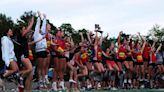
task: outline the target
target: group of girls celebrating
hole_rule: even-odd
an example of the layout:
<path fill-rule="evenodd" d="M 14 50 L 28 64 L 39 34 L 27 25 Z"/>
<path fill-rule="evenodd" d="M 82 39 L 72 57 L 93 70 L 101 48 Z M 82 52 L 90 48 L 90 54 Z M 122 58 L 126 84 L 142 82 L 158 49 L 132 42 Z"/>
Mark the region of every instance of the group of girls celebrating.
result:
<path fill-rule="evenodd" d="M 56 90 L 70 88 L 66 84 L 65 75 L 69 76 L 68 82 L 72 85 L 74 90 L 79 91 L 79 89 L 85 88 L 89 89 L 108 88 L 114 90 L 122 88 L 141 88 L 147 86 L 143 81 L 148 83 L 149 87 L 147 88 L 153 88 L 162 87 L 159 80 L 164 74 L 164 65 L 163 67 L 164 53 L 163 44 L 156 41 L 146 39 L 140 35 L 140 33 L 137 34 L 138 38 L 134 40 L 132 35 L 128 36 L 123 36 L 123 32 L 121 31 L 118 36 L 116 41 L 108 42 L 107 37 L 103 37 L 103 33 L 100 29 L 93 31 L 96 33 L 88 32 L 84 33 L 80 31 L 79 36 L 81 37 L 81 41 L 77 44 L 75 44 L 71 36 L 67 36 L 62 29 L 58 29 L 55 34 L 56 35 L 51 34 L 51 25 L 47 22 L 46 15 L 39 12 L 37 14 L 37 19 L 34 32 L 32 34 L 31 29 L 34 24 L 34 17 L 32 17 L 27 26 L 23 26 L 19 28 L 19 33 L 17 36 L 18 38 L 17 43 L 10 38 L 13 36 L 13 32 L 12 28 L 8 28 L 4 33 L 1 39 L 2 60 L 5 62 L 6 69 L 1 74 L 1 78 L 6 78 L 12 75 L 15 75 L 19 81 L 19 86 L 23 88 L 27 92 L 31 92 L 32 88 L 32 82 L 33 76 L 32 72 L 33 70 L 33 66 L 31 61 L 35 60 L 36 64 L 36 71 L 38 83 L 38 89 L 49 89 L 57 91 Z M 50 76 L 48 74 L 50 67 L 53 71 L 53 76 L 50 80 Z M 15 52 L 14 48 L 14 44 L 17 44 L 19 48 L 19 51 Z M 105 48 L 102 45 L 107 43 L 111 44 Z M 22 66 L 18 67 L 21 62 Z M 34 50 L 30 50 L 33 48 L 34 46 Z"/>

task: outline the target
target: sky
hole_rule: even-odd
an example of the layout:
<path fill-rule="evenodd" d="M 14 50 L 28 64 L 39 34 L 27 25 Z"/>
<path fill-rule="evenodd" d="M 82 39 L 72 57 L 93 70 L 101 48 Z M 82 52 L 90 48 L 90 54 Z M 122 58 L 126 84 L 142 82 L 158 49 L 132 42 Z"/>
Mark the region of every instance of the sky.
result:
<path fill-rule="evenodd" d="M 113 37 L 114 36 L 116 37 L 120 31 L 122 31 L 129 34 L 135 34 L 139 32 L 144 35 L 148 33 L 148 29 L 149 30 L 156 24 L 160 25 L 160 26 L 164 27 L 164 11 L 163 13 L 164 7 L 164 0 L 1 0 L 0 3 L 0 13 L 3 13 L 11 17 L 15 21 L 26 11 L 38 11 L 38 10 L 43 13 L 46 13 L 47 17 L 54 25 L 58 27 L 63 23 L 71 23 L 73 28 L 77 29 L 76 30 L 84 28 L 89 30 L 92 31 L 94 30 L 94 24 L 99 24 L 104 33 L 109 33 L 109 36 Z"/>

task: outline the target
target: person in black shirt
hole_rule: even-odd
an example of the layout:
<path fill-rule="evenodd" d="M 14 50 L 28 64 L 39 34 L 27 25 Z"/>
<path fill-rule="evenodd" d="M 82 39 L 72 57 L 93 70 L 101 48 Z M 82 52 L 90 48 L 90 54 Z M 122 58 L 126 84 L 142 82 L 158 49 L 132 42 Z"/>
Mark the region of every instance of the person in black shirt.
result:
<path fill-rule="evenodd" d="M 20 51 L 19 49 L 20 53 L 21 59 L 22 62 L 21 62 L 23 65 L 24 66 L 20 72 L 22 78 L 26 78 L 25 83 L 25 88 L 26 92 L 31 92 L 32 84 L 32 65 L 29 58 L 28 57 L 29 54 L 28 49 L 28 43 L 27 34 L 31 29 L 33 25 L 34 21 L 34 17 L 33 16 L 27 27 L 23 26 L 20 28 L 20 35 L 17 37 L 19 37 L 18 41 L 19 39 L 20 47 Z"/>

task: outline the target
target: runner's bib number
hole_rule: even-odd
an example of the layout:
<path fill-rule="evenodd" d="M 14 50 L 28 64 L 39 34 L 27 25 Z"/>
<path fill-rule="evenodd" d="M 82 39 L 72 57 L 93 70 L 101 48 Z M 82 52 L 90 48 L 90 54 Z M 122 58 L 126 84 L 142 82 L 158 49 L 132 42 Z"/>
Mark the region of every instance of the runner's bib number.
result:
<path fill-rule="evenodd" d="M 119 55 L 119 57 L 124 58 L 125 57 L 125 53 L 124 52 L 120 52 Z"/>
<path fill-rule="evenodd" d="M 142 61 L 143 59 L 144 58 L 140 55 L 138 55 L 137 58 L 138 61 Z"/>

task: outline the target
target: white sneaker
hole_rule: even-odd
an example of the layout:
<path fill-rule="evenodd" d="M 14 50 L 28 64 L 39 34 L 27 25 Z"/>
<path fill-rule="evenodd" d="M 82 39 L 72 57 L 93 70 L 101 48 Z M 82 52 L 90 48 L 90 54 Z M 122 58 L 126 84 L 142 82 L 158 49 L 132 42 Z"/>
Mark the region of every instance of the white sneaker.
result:
<path fill-rule="evenodd" d="M 50 84 L 49 80 L 48 79 L 48 74 L 47 76 L 46 74 L 45 79 L 46 84 Z"/>
<path fill-rule="evenodd" d="M 98 88 L 101 88 L 101 84 L 99 82 L 97 85 Z"/>
<path fill-rule="evenodd" d="M 87 86 L 88 89 L 92 88 L 92 85 L 90 84 L 88 85 Z"/>
<path fill-rule="evenodd" d="M 124 79 L 124 83 L 127 83 L 127 79 Z"/>
<path fill-rule="evenodd" d="M 145 88 L 145 86 L 143 85 L 141 85 L 140 88 Z"/>
<path fill-rule="evenodd" d="M 72 83 L 77 83 L 77 82 L 71 79 L 68 81 Z"/>
<path fill-rule="evenodd" d="M 43 87 L 43 82 L 39 82 L 39 88 L 43 88 L 44 86 Z"/>
<path fill-rule="evenodd" d="M 19 87 L 24 88 L 24 82 L 22 77 L 20 77 L 19 80 Z"/>
<path fill-rule="evenodd" d="M 46 82 L 43 82 L 43 87 L 46 88 L 47 88 Z"/>
<path fill-rule="evenodd" d="M 128 81 L 128 83 L 130 83 L 131 85 L 132 82 L 130 78 Z"/>
<path fill-rule="evenodd" d="M 52 90 L 57 91 L 57 86 L 56 82 L 53 82 L 52 85 Z"/>
<path fill-rule="evenodd" d="M 111 85 L 109 85 L 108 87 L 110 90 L 111 86 Z"/>
<path fill-rule="evenodd" d="M 117 90 L 117 88 L 113 87 L 112 86 L 111 90 Z"/>
<path fill-rule="evenodd" d="M 64 82 L 65 81 L 61 81 L 59 85 L 61 86 L 63 90 L 65 89 Z"/>
<path fill-rule="evenodd" d="M 49 80 L 47 79 L 49 78 L 45 78 L 45 82 L 46 84 L 50 84 Z"/>

